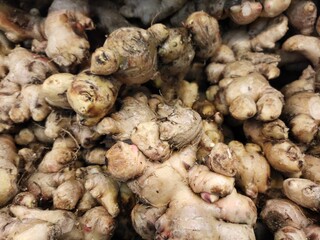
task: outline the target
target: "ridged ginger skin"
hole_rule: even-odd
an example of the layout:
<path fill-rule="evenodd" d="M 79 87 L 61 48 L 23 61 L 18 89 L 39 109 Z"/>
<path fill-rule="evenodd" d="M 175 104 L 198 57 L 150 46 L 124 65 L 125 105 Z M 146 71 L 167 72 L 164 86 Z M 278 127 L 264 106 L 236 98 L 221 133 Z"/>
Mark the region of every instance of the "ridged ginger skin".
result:
<path fill-rule="evenodd" d="M 121 82 L 127 84 L 142 84 L 154 77 L 157 71 L 157 48 L 168 36 L 168 31 L 164 25 L 160 24 L 153 25 L 147 30 L 140 28 L 133 27 L 121 28 L 114 31 L 108 36 L 103 46 L 103 47 L 96 49 L 92 56 L 90 71 L 95 74 L 104 75 L 108 75 L 113 74 L 114 77 Z"/>
<path fill-rule="evenodd" d="M 106 156 L 108 160 L 108 169 L 111 175 L 120 181 L 126 181 L 129 187 L 139 198 L 143 203 L 151 206 L 150 212 L 141 206 L 137 206 L 140 210 L 135 209 L 132 214 L 132 220 L 137 228 L 142 227 L 136 231 L 149 238 L 164 239 L 170 238 L 175 239 L 191 239 L 214 239 L 225 238 L 227 235 L 227 229 L 235 231 L 239 239 L 254 239 L 252 224 L 256 221 L 257 213 L 254 203 L 251 199 L 236 192 L 234 188 L 234 178 L 211 172 L 209 168 L 203 165 L 199 165 L 195 164 L 196 156 L 196 146 L 188 146 L 172 153 L 170 158 L 162 162 L 151 162 L 141 153 L 137 146 L 128 144 L 124 142 L 118 142 L 107 151 Z M 227 207 L 233 204 L 244 207 L 236 213 L 233 208 Z M 146 217 L 142 217 L 138 211 L 146 212 Z M 153 225 L 154 227 L 148 229 L 148 223 Z M 200 194 L 201 197 L 197 196 L 195 192 Z M 163 208 L 168 208 L 164 213 Z M 156 232 L 151 230 L 155 228 Z"/>

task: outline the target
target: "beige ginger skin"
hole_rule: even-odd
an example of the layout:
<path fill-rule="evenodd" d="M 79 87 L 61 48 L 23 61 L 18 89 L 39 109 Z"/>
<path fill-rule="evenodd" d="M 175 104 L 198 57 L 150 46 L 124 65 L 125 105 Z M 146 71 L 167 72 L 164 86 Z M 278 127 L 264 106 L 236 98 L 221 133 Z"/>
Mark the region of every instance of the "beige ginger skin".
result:
<path fill-rule="evenodd" d="M 309 144 L 316 139 L 318 131 L 319 122 L 320 118 L 318 110 L 320 106 L 320 97 L 316 90 L 317 82 L 316 78 L 316 74 L 312 67 L 308 66 L 303 72 L 299 79 L 291 82 L 283 87 L 282 91 L 285 97 L 285 101 L 286 103 L 283 110 L 283 116 L 286 121 L 290 127 L 291 134 L 298 142 L 306 145 Z"/>
<path fill-rule="evenodd" d="M 110 112 L 117 98 L 119 88 L 122 84 L 117 81 L 111 77 L 107 77 L 92 75 L 89 71 L 85 71 L 75 76 L 74 79 L 68 88 L 66 93 L 67 99 L 72 109 L 77 113 L 78 121 L 82 124 L 86 126 L 91 126 L 95 125 L 106 115 Z"/>
<path fill-rule="evenodd" d="M 287 178 L 283 183 L 283 190 L 285 195 L 294 202 L 303 207 L 311 209 L 311 210 L 319 212 L 320 208 L 320 185 L 317 184 L 312 181 L 307 179 L 297 178 Z"/>
<path fill-rule="evenodd" d="M 94 27 L 92 20 L 87 16 L 89 15 L 88 2 L 84 0 L 68 1 L 54 0 L 50 7 L 46 18 L 42 18 L 39 16 L 34 16 L 23 11 L 9 6 L 2 2 L 0 10 L 2 20 L 0 26 L 0 27 L 13 42 L 21 42 L 27 39 L 34 39 L 33 43 L 33 47 L 35 51 L 45 52 L 47 56 L 60 66 L 67 67 L 80 64 L 86 59 L 88 58 L 90 46 L 86 35 L 85 30 L 92 30 Z M 57 37 L 57 29 L 59 29 L 59 37 Z"/>
<path fill-rule="evenodd" d="M 250 143 L 244 145 L 240 142 L 236 141 L 232 141 L 228 144 L 230 148 L 234 153 L 237 157 L 236 166 L 237 172 L 235 177 L 237 185 L 243 190 L 246 195 L 252 198 L 256 198 L 258 195 L 258 193 L 265 193 L 270 186 L 270 173 L 271 171 L 269 163 L 263 155 L 261 149 L 258 145 Z"/>
<path fill-rule="evenodd" d="M 143 202 L 159 208 L 169 205 L 167 210 L 155 223 L 156 232 L 155 237 L 159 239 L 170 238 L 189 239 L 190 237 L 195 238 L 207 238 L 218 239 L 224 235 L 225 228 L 234 229 L 239 235 L 239 239 L 254 239 L 253 235 L 251 225 L 256 219 L 256 210 L 254 204 L 249 198 L 239 194 L 233 189 L 233 181 L 231 177 L 221 176 L 220 182 L 211 177 L 218 175 L 210 171 L 207 167 L 200 165 L 195 165 L 192 169 L 188 178 L 188 169 L 195 163 L 195 157 L 196 151 L 195 147 L 187 147 L 175 153 L 167 160 L 162 163 L 153 163 L 148 161 L 135 145 L 130 145 L 123 142 L 118 142 L 107 151 L 108 168 L 112 176 L 121 181 L 129 181 L 128 185 L 132 190 Z M 220 199 L 215 199 L 214 203 L 210 204 L 206 202 L 192 192 L 188 184 L 183 182 L 189 180 L 190 184 L 199 192 L 203 192 L 210 191 L 209 194 L 215 194 L 219 196 L 230 194 Z M 232 209 L 227 207 L 231 202 L 244 206 L 243 211 L 235 213 Z M 204 187 L 201 180 L 195 176 L 199 174 L 206 179 L 212 179 Z M 189 222 L 188 227 L 182 227 L 184 222 Z M 227 179 L 230 179 L 229 185 L 226 185 Z M 221 221 L 222 219 L 233 223 L 228 223 Z M 245 223 L 242 225 L 237 225 L 234 223 Z M 197 219 L 202 218 L 201 224 Z"/>
<path fill-rule="evenodd" d="M 224 72 L 224 78 L 219 83 L 220 90 L 215 97 L 216 108 L 225 115 L 229 113 L 236 119 L 240 120 L 244 120 L 255 117 L 259 120 L 264 121 L 270 121 L 278 118 L 281 113 L 283 105 L 283 96 L 279 91 L 269 85 L 269 82 L 259 73 L 255 71 L 253 65 L 247 61 L 237 61 L 226 65 Z M 247 68 L 247 66 L 251 66 L 251 68 Z"/>
<path fill-rule="evenodd" d="M 300 149 L 292 142 L 288 138 L 288 130 L 284 123 L 279 119 L 271 122 L 264 123 L 254 120 L 249 120 L 245 121 L 243 126 L 244 132 L 247 138 L 254 143 L 258 144 L 262 149 L 264 153 L 266 158 L 271 166 L 277 170 L 281 172 L 289 174 L 292 173 L 298 173 L 302 170 L 304 163 L 304 159 Z"/>
<path fill-rule="evenodd" d="M 160 24 L 152 25 L 147 31 L 141 28 L 131 27 L 117 29 L 110 34 L 106 40 L 103 47 L 96 49 L 91 58 L 91 64 L 90 71 L 95 74 L 104 75 L 108 75 L 113 74 L 114 77 L 121 82 L 127 84 L 141 84 L 146 82 L 155 76 L 157 69 L 157 48 L 168 36 L 168 31 L 164 25 Z"/>
<path fill-rule="evenodd" d="M 19 158 L 15 144 L 14 139 L 8 135 L 2 134 L 0 137 L 0 161 L 1 165 L 0 172 L 0 182 L 1 180 L 0 189 L 1 193 L 0 198 L 0 206 L 4 206 L 6 204 L 17 194 L 18 190 L 17 179 L 18 181 L 18 171 L 17 167 L 19 162 Z"/>

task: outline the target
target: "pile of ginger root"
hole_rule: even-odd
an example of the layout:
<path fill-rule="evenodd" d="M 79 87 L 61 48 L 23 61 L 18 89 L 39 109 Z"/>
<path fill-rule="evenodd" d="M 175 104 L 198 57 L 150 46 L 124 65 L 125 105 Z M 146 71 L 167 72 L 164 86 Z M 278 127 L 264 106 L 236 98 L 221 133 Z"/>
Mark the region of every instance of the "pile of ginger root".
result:
<path fill-rule="evenodd" d="M 317 9 L 320 4 L 314 0 L 175 0 L 123 0 L 119 1 L 83 0 L 2 0 L 0 4 L 0 167 L 0 239 L 74 240 L 139 239 L 184 239 L 257 240 L 274 239 L 311 240 L 320 239 L 320 19 Z"/>

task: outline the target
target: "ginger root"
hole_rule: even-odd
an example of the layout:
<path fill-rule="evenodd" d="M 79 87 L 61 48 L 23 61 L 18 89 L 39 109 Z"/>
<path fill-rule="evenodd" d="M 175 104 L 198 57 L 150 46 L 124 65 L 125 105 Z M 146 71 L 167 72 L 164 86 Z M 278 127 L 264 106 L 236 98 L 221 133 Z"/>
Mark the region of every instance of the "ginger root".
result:
<path fill-rule="evenodd" d="M 304 163 L 304 159 L 300 149 L 292 142 L 288 138 L 288 130 L 284 123 L 280 119 L 266 123 L 259 122 L 255 120 L 250 119 L 250 120 L 245 121 L 243 126 L 244 132 L 247 138 L 254 143 L 258 144 L 262 149 L 264 153 L 266 158 L 272 167 L 279 171 L 287 174 L 294 173 L 298 173 L 302 170 Z"/>
<path fill-rule="evenodd" d="M 17 153 L 17 150 L 15 145 L 14 140 L 11 136 L 2 134 L 0 137 L 0 161 L 1 165 L 0 170 L 0 182 L 1 180 L 0 189 L 0 206 L 4 206 L 6 204 L 16 195 L 18 191 L 18 187 L 17 183 L 18 179 L 18 171 L 17 167 L 19 163 L 19 157 Z"/>
<path fill-rule="evenodd" d="M 269 180 L 270 178 L 270 172 L 271 170 L 269 164 L 265 158 L 262 154 L 261 149 L 258 145 L 249 143 L 244 146 L 243 144 L 237 141 L 231 141 L 229 144 L 230 149 L 234 152 L 237 157 L 236 165 L 237 171 L 235 178 L 236 178 L 236 183 L 243 190 L 246 195 L 252 198 L 256 198 L 258 195 L 258 193 L 265 193 L 270 186 Z"/>
<path fill-rule="evenodd" d="M 187 29 L 191 32 L 193 41 L 196 46 L 196 54 L 199 58 L 206 59 L 212 57 L 221 44 L 221 40 L 219 26 L 217 20 L 206 13 L 202 11 L 198 12 L 193 12 L 186 20 L 184 24 Z"/>
<path fill-rule="evenodd" d="M 107 77 L 92 75 L 88 70 L 75 76 L 74 81 L 70 85 L 67 90 L 67 99 L 70 105 L 74 111 L 78 114 L 77 116 L 80 123 L 87 126 L 92 126 L 98 123 L 103 117 L 109 113 L 113 106 L 116 100 L 118 93 L 121 84 L 111 77 Z"/>
<path fill-rule="evenodd" d="M 152 224 L 156 230 L 155 232 L 145 229 L 137 230 L 154 238 L 177 238 L 181 239 L 196 238 L 210 238 L 217 235 L 225 236 L 224 227 L 234 229 L 239 234 L 240 238 L 246 238 L 253 239 L 252 225 L 256 220 L 257 211 L 251 199 L 239 194 L 234 190 L 233 185 L 234 180 L 230 177 L 221 176 L 220 180 L 210 177 L 220 175 L 209 171 L 208 167 L 194 165 L 196 158 L 196 146 L 189 146 L 173 153 L 170 158 L 161 163 L 150 162 L 139 150 L 135 145 L 130 145 L 123 142 L 118 142 L 108 150 L 106 155 L 108 160 L 108 170 L 113 177 L 121 181 L 127 181 L 129 187 L 139 198 L 143 203 L 159 209 L 154 209 L 156 214 L 150 224 Z M 190 183 L 197 192 L 203 192 L 202 196 L 207 200 L 206 195 L 215 193 L 222 198 L 210 204 L 204 201 L 193 192 L 185 181 L 189 181 Z M 139 219 L 133 219 L 133 223 L 139 224 L 135 227 L 144 227 L 148 223 L 140 222 L 145 219 L 146 222 L 148 218 L 141 218 L 139 214 L 132 213 Z M 227 207 L 232 201 L 245 207 L 240 211 L 234 212 L 232 208 Z M 204 177 L 204 179 L 211 179 L 204 188 L 201 179 L 197 175 Z M 165 213 L 160 216 L 163 207 L 168 207 Z M 184 222 L 188 222 L 188 227 L 182 227 Z M 203 219 L 199 225 L 198 219 Z M 243 223 L 243 225 L 237 225 L 234 223 Z M 204 168 L 204 172 L 197 170 Z M 225 223 L 224 221 L 233 222 L 231 223 Z M 219 186 L 218 190 L 215 186 Z M 224 197 L 227 193 L 231 193 Z"/>
<path fill-rule="evenodd" d="M 140 84 L 148 81 L 155 76 L 157 69 L 157 48 L 168 36 L 168 31 L 164 25 L 160 24 L 156 24 L 151 26 L 148 30 L 133 27 L 121 28 L 114 31 L 109 35 L 105 42 L 103 47 L 96 49 L 91 58 L 91 67 L 90 69 L 92 73 L 102 75 L 108 75 L 112 74 L 118 80 L 126 84 Z"/>
<path fill-rule="evenodd" d="M 319 202 L 320 194 L 320 185 L 317 184 L 308 179 L 292 178 L 287 178 L 283 183 L 283 190 L 285 195 L 291 200 L 299 205 L 310 209 L 318 212 L 320 209 L 320 200 Z"/>
<path fill-rule="evenodd" d="M 277 119 L 281 113 L 283 105 L 283 96 L 279 91 L 269 85 L 268 81 L 260 74 L 254 70 L 254 66 L 248 61 L 237 61 L 226 65 L 224 72 L 224 78 L 219 83 L 220 90 L 215 97 L 215 103 L 218 110 L 225 115 L 229 113 L 236 119 L 241 120 L 245 120 L 254 117 L 262 121 L 269 121 Z"/>
<path fill-rule="evenodd" d="M 14 8 L 3 3 L 1 3 L 1 22 L 0 27 L 13 42 L 20 42 L 27 39 L 33 39 L 33 45 L 35 51 L 45 52 L 47 56 L 60 66 L 67 67 L 79 64 L 88 57 L 89 51 L 89 44 L 85 31 L 93 29 L 93 21 L 88 17 L 89 13 L 88 4 L 87 0 L 67 1 L 56 0 L 49 6 L 47 18 L 42 18 L 38 16 L 34 16 L 25 12 L 22 10 Z M 59 29 L 59 37 L 57 37 L 57 29 Z"/>
<path fill-rule="evenodd" d="M 290 5 L 288 9 L 287 8 L 286 13 L 289 19 L 289 22 L 293 27 L 295 29 L 300 33 L 304 35 L 311 35 L 314 29 L 315 21 L 316 23 L 317 12 L 317 8 L 316 4 L 312 1 L 306 0 L 292 0 Z"/>

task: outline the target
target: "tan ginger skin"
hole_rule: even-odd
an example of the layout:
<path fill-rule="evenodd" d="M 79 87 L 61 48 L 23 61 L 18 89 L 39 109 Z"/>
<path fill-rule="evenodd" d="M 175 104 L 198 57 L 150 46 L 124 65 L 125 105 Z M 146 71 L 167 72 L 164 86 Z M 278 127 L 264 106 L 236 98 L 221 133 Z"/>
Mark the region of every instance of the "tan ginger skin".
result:
<path fill-rule="evenodd" d="M 316 223 L 316 218 L 309 217 L 310 215 L 301 207 L 292 201 L 287 199 L 280 199 L 271 199 L 267 201 L 261 212 L 260 216 L 262 220 L 267 226 L 271 231 L 281 235 L 285 233 L 281 233 L 282 229 L 287 228 L 293 230 L 287 233 L 289 236 L 291 232 L 294 236 L 298 237 L 293 239 L 317 239 L 319 235 L 320 231 L 319 227 Z M 302 236 L 306 236 L 308 238 L 298 238 Z M 280 231 L 280 233 L 276 232 Z"/>
<path fill-rule="evenodd" d="M 24 206 L 13 205 L 9 208 L 1 210 L 0 214 L 2 230 L 0 234 L 1 239 L 12 239 L 16 238 L 21 239 L 30 239 L 30 236 L 35 236 L 36 234 L 38 240 L 55 239 L 84 239 L 88 240 L 93 238 L 99 240 L 110 239 L 115 228 L 115 222 L 114 220 L 103 207 L 95 207 L 86 212 L 84 215 L 78 218 L 71 212 L 63 210 L 43 210 L 35 208 L 28 208 Z"/>
<path fill-rule="evenodd" d="M 117 98 L 119 88 L 122 84 L 117 81 L 111 77 L 107 77 L 92 75 L 89 71 L 85 71 L 75 76 L 73 81 L 67 90 L 67 99 L 72 109 L 77 113 L 78 121 L 82 124 L 88 126 L 92 126 L 97 124 L 103 117 L 109 113 L 113 106 Z"/>
<path fill-rule="evenodd" d="M 312 181 L 307 179 L 297 178 L 289 178 L 283 181 L 283 190 L 285 195 L 291 200 L 296 203 L 300 206 L 307 208 L 308 208 L 314 211 L 319 212 L 320 208 L 320 185 L 315 183 Z"/>
<path fill-rule="evenodd" d="M 218 186 L 224 187 L 225 182 L 215 182 L 213 177 L 207 188 L 202 186 L 202 182 L 197 183 L 193 177 L 189 181 L 199 186 L 199 191 L 204 193 L 210 189 L 212 195 L 217 190 L 215 194 L 223 196 L 229 193 L 226 197 L 220 199 L 211 204 L 207 203 L 193 193 L 187 184 L 183 182 L 188 180 L 187 169 L 194 165 L 196 151 L 195 147 L 188 147 L 174 153 L 169 159 L 162 163 L 153 163 L 148 161 L 135 145 L 130 145 L 123 142 L 118 142 L 107 151 L 108 169 L 112 176 L 121 181 L 128 181 L 128 185 L 132 190 L 144 202 L 155 207 L 162 207 L 169 204 L 169 208 L 155 223 L 156 232 L 154 236 L 158 239 L 170 238 L 189 239 L 190 237 L 197 238 L 208 238 L 217 239 L 223 236 L 225 228 L 234 229 L 239 235 L 239 239 L 254 239 L 251 224 L 255 222 L 256 214 L 256 210 L 252 201 L 248 198 L 239 194 L 232 188 L 233 184 L 231 183 L 229 190 L 223 191 L 218 190 Z M 211 175 L 215 176 L 217 174 L 207 170 L 203 172 L 196 169 L 198 166 L 207 169 L 207 167 L 199 165 L 194 169 L 194 174 L 198 174 L 209 179 Z M 234 213 L 232 209 L 227 207 L 231 202 L 246 206 L 241 212 Z M 184 222 L 188 222 L 188 228 L 182 228 Z M 226 223 L 217 219 L 222 219 L 226 221 L 230 221 L 233 223 Z M 231 179 L 233 178 L 221 176 L 221 178 Z M 241 226 L 234 223 L 245 223 Z M 217 187 L 208 187 L 217 184 Z M 199 218 L 203 219 L 204 221 L 199 222 Z"/>
<path fill-rule="evenodd" d="M 68 101 L 66 93 L 68 89 L 74 80 L 74 75 L 70 73 L 55 73 L 57 74 L 53 74 L 46 79 L 45 80 L 41 86 L 41 93 L 44 98 L 49 105 L 52 106 L 65 109 L 71 109 L 71 107 Z"/>
<path fill-rule="evenodd" d="M 241 4 L 233 6 L 229 9 L 228 14 L 232 20 L 233 21 L 237 24 L 241 25 L 245 25 L 250 23 L 257 19 L 260 15 L 263 8 L 263 7 L 260 2 L 250 1 L 242 1 Z"/>
<path fill-rule="evenodd" d="M 18 187 L 17 183 L 18 179 L 18 171 L 17 167 L 19 163 L 19 157 L 17 153 L 17 150 L 15 145 L 14 140 L 11 136 L 2 134 L 0 137 L 0 159 L 1 165 L 0 172 L 0 176 L 1 181 L 0 188 L 1 193 L 0 198 L 0 206 L 4 206 L 6 204 L 16 195 L 18 191 Z"/>
<path fill-rule="evenodd" d="M 152 25 L 147 31 L 141 28 L 131 27 L 117 29 L 110 34 L 106 40 L 103 47 L 96 49 L 91 58 L 91 65 L 90 70 L 93 74 L 106 75 L 112 74 L 118 80 L 126 84 L 142 84 L 154 77 L 157 71 L 157 48 L 168 36 L 168 31 L 164 25 L 160 24 Z"/>
<path fill-rule="evenodd" d="M 212 57 L 217 50 L 221 44 L 221 40 L 219 26 L 217 20 L 206 13 L 202 11 L 198 12 L 193 12 L 185 21 L 184 25 L 189 31 L 192 35 L 192 40 L 195 45 L 196 49 L 196 56 L 202 59 L 206 59 Z"/>
<path fill-rule="evenodd" d="M 236 165 L 237 171 L 235 178 L 236 178 L 236 183 L 244 192 L 248 196 L 255 199 L 258 195 L 258 193 L 264 193 L 269 189 L 270 185 L 270 171 L 271 173 L 270 165 L 262 154 L 262 150 L 258 145 L 249 143 L 245 145 L 237 141 L 232 141 L 228 144 L 230 148 L 234 152 L 237 157 Z"/>
<path fill-rule="evenodd" d="M 38 141 L 52 143 L 57 137 L 62 136 L 66 134 L 70 135 L 70 134 L 74 137 L 74 141 L 77 145 L 85 148 L 89 148 L 93 147 L 96 142 L 101 136 L 98 132 L 95 131 L 94 127 L 90 127 L 86 126 L 80 124 L 75 115 L 71 112 L 60 110 L 56 110 L 51 112 L 47 118 L 45 123 L 45 127 L 33 126 L 37 133 L 37 137 L 42 139 Z"/>
<path fill-rule="evenodd" d="M 143 94 L 140 93 L 132 97 L 130 95 L 122 100 L 122 108 L 118 112 L 110 114 L 110 117 L 103 118 L 95 127 L 96 131 L 100 134 L 112 134 L 115 139 L 124 140 L 129 139 L 134 129 L 139 123 L 152 121 L 152 120 L 156 119 L 156 115 L 154 111 L 151 110 L 149 104 L 148 106 L 148 101 L 147 97 Z"/>
<path fill-rule="evenodd" d="M 305 155 L 304 160 L 305 160 L 305 164 L 302 170 L 302 177 L 306 179 L 308 179 L 316 183 L 316 184 L 320 184 L 320 159 L 311 155 Z"/>
<path fill-rule="evenodd" d="M 288 130 L 284 123 L 280 119 L 267 123 L 263 123 L 252 119 L 244 122 L 243 128 L 246 136 L 248 140 L 259 145 L 262 149 L 264 153 L 266 158 L 271 166 L 277 170 L 286 174 L 300 173 L 303 167 L 304 163 L 304 159 L 300 149 L 292 142 L 288 138 Z"/>
<path fill-rule="evenodd" d="M 285 97 L 285 101 L 286 103 L 283 110 L 283 117 L 288 123 L 292 135 L 298 142 L 306 145 L 309 144 L 316 139 L 318 133 L 318 129 L 320 117 L 318 110 L 320 106 L 320 97 L 316 90 L 316 73 L 310 66 L 305 69 L 299 79 L 290 83 L 283 87 L 282 91 Z"/>
<path fill-rule="evenodd" d="M 288 38 L 282 45 L 282 49 L 289 52 L 297 52 L 301 54 L 307 58 L 312 64 L 315 67 L 319 66 L 319 58 L 320 40 L 318 37 L 301 35 L 302 34 L 298 34 Z"/>
<path fill-rule="evenodd" d="M 268 81 L 260 74 L 254 70 L 254 66 L 248 61 L 237 61 L 226 65 L 224 72 L 224 78 L 219 83 L 220 90 L 215 97 L 215 103 L 218 110 L 225 115 L 229 113 L 236 119 L 241 120 L 245 120 L 254 117 L 262 121 L 268 121 L 276 119 L 280 116 L 283 105 L 283 97 L 281 93 L 270 85 Z"/>
<path fill-rule="evenodd" d="M 283 14 L 273 19 L 265 18 L 259 19 L 252 24 L 250 26 L 248 31 L 242 28 L 234 29 L 224 33 L 222 37 L 223 39 L 223 43 L 229 47 L 234 53 L 236 60 L 245 60 L 249 61 L 253 64 L 256 71 L 260 73 L 268 79 L 272 79 L 277 78 L 280 74 L 280 70 L 277 66 L 281 60 L 280 55 L 272 53 L 262 52 L 265 49 L 273 49 L 277 46 L 277 42 L 285 35 L 288 29 L 288 20 Z M 220 64 L 220 71 L 225 71 Z M 218 70 L 216 75 L 223 75 Z M 246 66 L 251 69 L 252 67 Z M 221 79 L 217 79 L 216 81 Z"/>
<path fill-rule="evenodd" d="M 47 58 L 33 53 L 21 47 L 16 47 L 5 57 L 2 62 L 7 69 L 8 70 L 6 75 L 1 82 L 2 89 L 0 93 L 0 98 L 7 104 L 3 104 L 0 109 L 0 117 L 1 121 L 0 130 L 1 132 L 11 128 L 14 123 L 23 123 L 31 118 L 36 121 L 41 121 L 45 119 L 51 110 L 41 94 L 41 84 L 48 75 L 58 72 L 56 68 Z"/>
<path fill-rule="evenodd" d="M 158 49 L 158 55 L 159 59 L 158 68 L 161 76 L 160 77 L 163 82 L 165 82 L 164 87 L 169 83 L 176 85 L 175 82 L 183 80 L 188 71 L 193 60 L 195 55 L 195 51 L 192 44 L 191 40 L 191 36 L 185 28 L 169 28 L 168 31 L 168 37 Z M 167 92 L 163 91 L 164 95 Z M 178 88 L 179 91 L 179 85 Z"/>
<path fill-rule="evenodd" d="M 192 143 L 199 143 L 202 132 L 201 119 L 200 115 L 191 109 L 183 106 L 180 101 L 169 105 L 165 103 L 163 99 L 158 95 L 154 95 L 149 99 L 141 92 L 134 95 L 133 97 L 129 96 L 123 99 L 122 109 L 101 120 L 95 128 L 98 133 L 102 135 L 107 135 L 112 134 L 112 137 L 117 140 L 125 140 L 130 139 L 141 148 L 141 149 L 147 156 L 156 161 L 167 158 L 170 153 L 169 145 L 174 148 L 180 148 Z"/>
<path fill-rule="evenodd" d="M 295 227 L 290 226 L 286 226 L 282 228 L 275 232 L 274 237 L 275 240 L 287 239 L 291 239 L 300 240 L 308 239 L 306 235 L 303 230 L 301 230 Z"/>
<path fill-rule="evenodd" d="M 292 1 L 289 7 L 286 11 L 286 15 L 288 16 L 290 25 L 298 31 L 298 33 L 305 35 L 311 35 L 314 30 L 314 28 L 317 16 L 317 8 L 316 4 L 312 1 L 306 0 L 292 0 Z"/>
<path fill-rule="evenodd" d="M 14 42 L 20 42 L 27 39 L 34 39 L 34 42 L 41 46 L 39 51 L 44 51 L 48 57 L 52 59 L 60 66 L 68 67 L 74 65 L 79 64 L 88 57 L 89 51 L 89 43 L 86 37 L 85 30 L 93 29 L 93 22 L 88 16 L 88 4 L 86 0 L 68 1 L 55 0 L 50 6 L 48 16 L 44 19 L 27 14 L 20 10 L 10 7 L 3 3 L 1 5 L 1 15 L 2 19 L 0 27 Z M 22 15 L 23 23 L 16 22 L 15 18 L 21 18 Z M 56 29 L 59 29 L 59 38 L 56 37 L 57 35 Z M 69 46 L 70 42 L 75 43 Z"/>
<path fill-rule="evenodd" d="M 260 17 L 271 17 L 269 18 L 275 17 L 279 15 L 286 10 L 290 6 L 291 2 L 291 0 L 285 0 L 281 1 L 273 0 L 264 0 L 262 4 L 263 4 L 263 9 L 261 13 Z"/>

